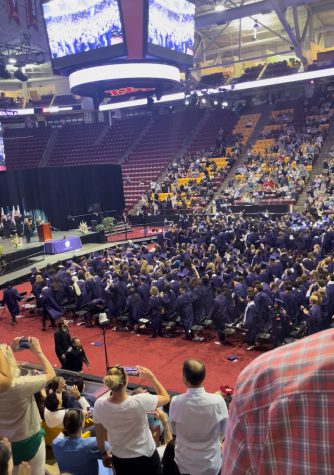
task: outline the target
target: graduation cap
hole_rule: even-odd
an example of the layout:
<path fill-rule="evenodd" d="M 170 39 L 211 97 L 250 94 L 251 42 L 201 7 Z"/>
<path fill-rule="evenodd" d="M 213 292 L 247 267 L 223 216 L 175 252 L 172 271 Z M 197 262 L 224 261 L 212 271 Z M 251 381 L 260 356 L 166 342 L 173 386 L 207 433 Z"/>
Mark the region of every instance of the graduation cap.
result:
<path fill-rule="evenodd" d="M 31 272 L 34 274 L 38 272 L 37 268 L 36 267 L 32 267 L 34 268 L 31 268 Z"/>
<path fill-rule="evenodd" d="M 145 275 L 140 275 L 140 279 L 142 280 L 146 280 L 149 278 Z"/>

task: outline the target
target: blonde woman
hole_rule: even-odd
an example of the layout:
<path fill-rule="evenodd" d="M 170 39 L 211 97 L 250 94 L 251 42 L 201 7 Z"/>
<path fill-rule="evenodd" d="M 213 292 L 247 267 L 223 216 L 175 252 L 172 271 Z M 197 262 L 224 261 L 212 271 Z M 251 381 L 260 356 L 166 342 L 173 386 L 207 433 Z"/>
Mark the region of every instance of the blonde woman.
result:
<path fill-rule="evenodd" d="M 7 346 L 2 346 L 2 351 L 9 367 L 11 378 L 11 383 L 9 389 L 0 395 L 0 437 L 7 437 L 11 443 L 14 462 L 14 475 L 18 475 L 19 465 L 24 461 L 29 462 L 33 475 L 45 475 L 45 450 L 44 433 L 41 428 L 41 421 L 37 405 L 34 398 L 34 394 L 38 392 L 53 380 L 55 373 L 53 368 L 43 353 L 38 339 L 31 337 L 28 339 L 31 352 L 35 355 L 42 367 L 43 373 L 44 374 L 21 376 L 13 351 L 19 351 L 19 346 L 20 338 L 15 339 L 11 347 Z"/>
<path fill-rule="evenodd" d="M 152 475 L 161 475 L 161 465 L 152 434 L 149 428 L 147 414 L 154 411 L 159 407 L 166 405 L 170 400 L 168 393 L 151 371 L 146 368 L 136 366 L 139 376 L 147 379 L 156 391 L 156 395 L 145 393 L 130 396 L 127 390 L 128 377 L 123 367 L 115 366 L 109 370 L 104 382 L 111 391 L 111 396 L 107 399 L 96 401 L 94 408 L 94 419 L 98 446 L 105 464 L 109 461 L 110 457 L 105 448 L 105 430 L 107 432 L 112 454 L 112 462 L 117 475 L 143 474 Z"/>

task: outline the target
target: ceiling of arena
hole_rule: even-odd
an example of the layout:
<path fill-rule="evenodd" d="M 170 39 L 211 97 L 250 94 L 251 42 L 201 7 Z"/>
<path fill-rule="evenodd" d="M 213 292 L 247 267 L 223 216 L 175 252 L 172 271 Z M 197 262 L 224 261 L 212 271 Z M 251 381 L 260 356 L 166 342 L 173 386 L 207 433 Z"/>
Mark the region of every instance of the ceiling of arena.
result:
<path fill-rule="evenodd" d="M 290 55 L 310 62 L 315 51 L 334 48 L 334 0 L 266 0 L 262 1 L 240 0 L 197 0 L 197 36 L 195 60 L 195 68 L 223 65 L 228 66 L 234 63 L 250 61 L 259 62 L 274 55 Z"/>
<path fill-rule="evenodd" d="M 240 75 L 244 68 L 253 65 L 282 59 L 299 58 L 303 64 L 311 63 L 317 56 L 317 52 L 334 49 L 334 0 L 196 0 L 196 30 L 195 59 L 193 71 L 193 77 L 197 80 L 203 75 L 225 70 L 236 76 Z M 38 31 L 32 28 L 27 32 L 14 22 L 0 22 L 1 41 L 4 43 L 19 44 L 24 34 L 28 33 L 31 41 L 31 45 L 41 48 L 48 60 L 47 42 L 41 12 L 38 21 Z M 42 65 L 30 65 L 26 72 L 30 80 L 48 81 L 57 79 L 52 74 L 51 64 L 48 62 Z M 0 14 L 3 19 L 8 19 L 4 1 L 0 0 Z M 6 81 L 7 87 L 17 85 L 17 80 Z M 24 11 L 24 0 L 18 0 L 20 7 Z M 0 80 L 0 86 L 5 89 L 5 82 Z M 56 82 L 65 80 L 58 77 Z"/>

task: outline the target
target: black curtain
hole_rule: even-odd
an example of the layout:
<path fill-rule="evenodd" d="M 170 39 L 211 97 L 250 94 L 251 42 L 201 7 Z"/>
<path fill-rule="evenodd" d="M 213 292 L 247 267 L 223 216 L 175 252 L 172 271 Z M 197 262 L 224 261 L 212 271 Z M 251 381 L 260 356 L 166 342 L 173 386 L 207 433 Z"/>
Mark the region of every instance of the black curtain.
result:
<path fill-rule="evenodd" d="M 93 166 L 83 166 L 52 168 L 43 168 L 19 170 L 10 170 L 0 174 L 0 207 L 4 207 L 5 213 L 8 206 L 11 210 L 13 205 L 19 205 L 26 210 L 40 210 L 44 212 L 52 226 L 64 231 L 76 226 L 68 220 L 68 216 L 86 215 L 91 204 L 100 203 L 102 212 L 113 211 L 115 216 L 120 214 L 124 208 L 124 197 L 121 167 L 117 165 L 95 165 Z M 84 220 L 92 218 L 87 217 L 82 219 Z"/>

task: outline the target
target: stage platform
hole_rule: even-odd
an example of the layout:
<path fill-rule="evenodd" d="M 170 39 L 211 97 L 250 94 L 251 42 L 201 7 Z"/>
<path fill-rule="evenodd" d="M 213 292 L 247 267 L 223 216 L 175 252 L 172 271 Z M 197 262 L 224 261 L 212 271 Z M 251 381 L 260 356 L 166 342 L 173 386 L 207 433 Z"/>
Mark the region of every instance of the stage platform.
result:
<path fill-rule="evenodd" d="M 155 240 L 160 229 L 137 226 L 132 228 L 128 233 L 122 232 L 108 235 L 104 238 L 108 241 L 103 243 L 91 242 L 98 233 L 89 233 L 83 236 L 78 230 L 73 230 L 66 232 L 59 231 L 52 234 L 53 239 L 61 239 L 72 236 L 80 236 L 84 246 L 79 250 L 66 252 L 67 253 L 52 255 L 43 255 L 41 261 L 41 256 L 37 256 L 35 260 L 32 256 L 28 265 L 16 270 L 0 275 L 0 287 L 9 282 L 15 283 L 13 284 L 24 282 L 30 276 L 32 267 L 36 267 L 39 270 L 45 268 L 47 264 L 53 264 L 62 262 L 75 257 L 79 257 L 114 247 L 119 244 L 124 244 L 130 240 L 134 242 L 150 242 Z M 30 244 L 24 243 L 22 250 L 31 250 L 33 254 L 43 243 L 38 242 L 38 236 L 33 236 Z M 11 255 L 17 252 L 13 246 L 10 239 L 1 239 L 0 243 L 5 249 L 4 255 Z"/>

